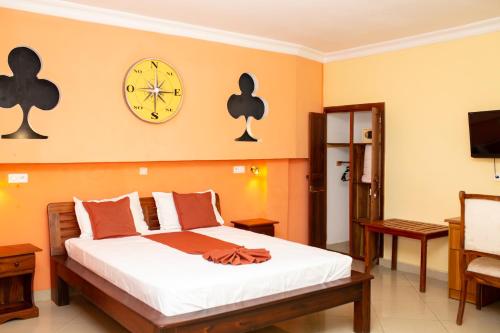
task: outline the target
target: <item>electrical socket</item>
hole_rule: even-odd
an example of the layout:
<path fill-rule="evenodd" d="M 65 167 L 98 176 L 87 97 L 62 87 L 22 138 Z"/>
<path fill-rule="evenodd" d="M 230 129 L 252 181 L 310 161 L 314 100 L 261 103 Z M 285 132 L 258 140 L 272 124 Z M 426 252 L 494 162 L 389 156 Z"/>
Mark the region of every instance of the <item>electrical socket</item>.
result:
<path fill-rule="evenodd" d="M 241 174 L 245 173 L 245 166 L 234 166 L 233 169 L 233 173 L 236 174 Z"/>
<path fill-rule="evenodd" d="M 24 183 L 28 183 L 29 179 L 28 174 L 26 173 L 14 173 L 12 174 L 8 174 L 8 183 L 15 184 Z"/>

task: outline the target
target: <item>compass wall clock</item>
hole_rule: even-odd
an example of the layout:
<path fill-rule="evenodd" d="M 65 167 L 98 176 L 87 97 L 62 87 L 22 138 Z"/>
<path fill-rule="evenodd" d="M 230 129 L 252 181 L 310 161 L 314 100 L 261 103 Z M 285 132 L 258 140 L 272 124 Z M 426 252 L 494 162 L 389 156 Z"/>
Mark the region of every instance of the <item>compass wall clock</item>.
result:
<path fill-rule="evenodd" d="M 138 118 L 151 123 L 163 123 L 173 118 L 179 111 L 182 103 L 183 93 L 183 89 L 181 80 L 178 74 L 173 67 L 159 59 L 144 59 L 134 64 L 129 70 L 125 79 L 124 88 L 125 98 L 130 109 Z"/>

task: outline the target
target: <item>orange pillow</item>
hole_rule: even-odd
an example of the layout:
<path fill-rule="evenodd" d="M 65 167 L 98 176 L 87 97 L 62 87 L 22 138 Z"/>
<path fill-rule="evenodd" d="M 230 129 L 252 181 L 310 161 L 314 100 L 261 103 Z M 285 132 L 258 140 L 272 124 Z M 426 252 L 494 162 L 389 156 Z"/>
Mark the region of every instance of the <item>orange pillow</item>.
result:
<path fill-rule="evenodd" d="M 213 208 L 212 201 L 212 195 L 210 192 L 202 193 L 198 193 L 180 194 L 173 191 L 173 197 L 179 220 L 182 230 L 187 230 L 208 227 L 220 226 L 216 219 Z"/>
<path fill-rule="evenodd" d="M 114 202 L 113 201 L 99 202 L 83 202 L 83 205 L 89 215 L 90 220 L 94 237 L 94 239 L 100 239 L 118 237 L 140 235 L 136 230 L 132 214 L 130 208 L 130 200 L 128 196 L 122 199 Z"/>

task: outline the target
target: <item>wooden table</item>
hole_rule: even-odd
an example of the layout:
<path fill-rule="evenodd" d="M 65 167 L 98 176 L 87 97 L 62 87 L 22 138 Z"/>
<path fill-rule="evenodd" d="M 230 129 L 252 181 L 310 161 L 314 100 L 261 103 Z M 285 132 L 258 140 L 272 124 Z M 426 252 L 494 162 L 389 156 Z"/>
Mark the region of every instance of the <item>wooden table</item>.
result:
<path fill-rule="evenodd" d="M 271 236 L 275 235 L 274 225 L 280 222 L 261 218 L 257 218 L 255 219 L 249 219 L 245 220 L 231 221 L 232 224 L 237 228 L 254 232 Z"/>
<path fill-rule="evenodd" d="M 373 232 L 392 235 L 392 247 L 391 270 L 397 270 L 397 258 L 398 236 L 421 240 L 420 276 L 420 292 L 425 292 L 426 288 L 427 245 L 428 240 L 448 236 L 448 226 L 398 219 L 389 219 L 387 220 L 375 221 L 364 223 L 365 235 L 365 272 L 370 272 L 371 266 L 370 242 L 371 242 L 370 232 Z"/>
<path fill-rule="evenodd" d="M 12 319 L 21 319 L 37 317 L 39 312 L 33 301 L 33 281 L 35 269 L 35 253 L 42 250 L 30 244 L 20 244 L 18 245 L 0 246 L 0 324 Z"/>

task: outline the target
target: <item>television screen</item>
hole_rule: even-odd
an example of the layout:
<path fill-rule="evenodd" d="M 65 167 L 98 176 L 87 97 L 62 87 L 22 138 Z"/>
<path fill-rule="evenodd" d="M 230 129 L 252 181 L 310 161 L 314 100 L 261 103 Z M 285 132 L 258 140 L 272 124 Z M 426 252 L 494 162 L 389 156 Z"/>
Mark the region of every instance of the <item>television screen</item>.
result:
<path fill-rule="evenodd" d="M 471 148 L 471 157 L 488 157 L 493 158 L 500 157 L 500 110 L 495 110 L 493 111 L 471 112 L 468 114 L 469 122 L 470 142 Z"/>

